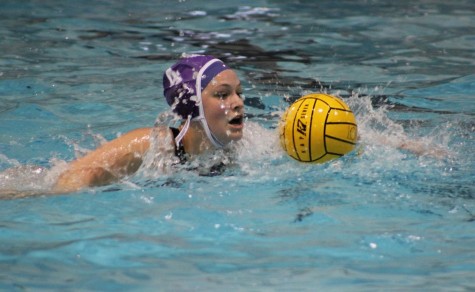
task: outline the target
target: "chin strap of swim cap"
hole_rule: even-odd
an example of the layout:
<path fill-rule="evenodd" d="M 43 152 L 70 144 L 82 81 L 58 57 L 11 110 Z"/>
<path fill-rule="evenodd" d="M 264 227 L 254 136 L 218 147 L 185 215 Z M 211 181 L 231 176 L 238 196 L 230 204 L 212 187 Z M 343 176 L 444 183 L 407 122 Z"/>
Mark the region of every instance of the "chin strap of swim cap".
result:
<path fill-rule="evenodd" d="M 202 91 L 201 84 L 201 80 L 204 73 L 213 63 L 218 62 L 222 62 L 218 59 L 212 59 L 206 63 L 199 71 L 196 80 L 196 85 L 197 103 L 199 107 L 199 115 L 193 119 L 200 121 L 202 125 L 206 135 L 212 144 L 217 148 L 221 148 L 225 146 L 225 144 L 218 140 L 212 133 L 205 118 L 202 99 L 201 93 Z M 190 114 L 180 132 L 175 139 L 175 142 L 178 148 L 181 141 L 188 130 L 192 119 Z"/>
<path fill-rule="evenodd" d="M 196 119 L 200 121 L 201 122 L 206 134 L 208 138 L 211 142 L 216 148 L 221 148 L 225 146 L 225 144 L 218 140 L 213 134 L 209 128 L 208 124 L 205 118 L 203 106 L 202 96 L 201 93 L 202 91 L 201 82 L 203 74 L 207 69 L 209 67 L 214 63 L 217 62 L 222 62 L 218 59 L 213 59 L 209 61 L 199 70 L 196 82 L 197 93 L 199 110 L 199 115 Z"/>
<path fill-rule="evenodd" d="M 179 146 L 181 141 L 188 130 L 191 122 L 191 115 L 188 115 L 187 119 L 181 130 L 175 139 L 175 143 L 178 148 Z"/>

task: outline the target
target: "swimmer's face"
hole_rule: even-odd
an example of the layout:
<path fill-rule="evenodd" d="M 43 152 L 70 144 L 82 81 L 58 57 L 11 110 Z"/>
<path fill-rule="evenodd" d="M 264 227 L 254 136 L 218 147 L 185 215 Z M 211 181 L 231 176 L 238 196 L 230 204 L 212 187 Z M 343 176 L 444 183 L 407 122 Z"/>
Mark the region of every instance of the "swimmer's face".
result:
<path fill-rule="evenodd" d="M 236 141 L 242 139 L 244 125 L 243 121 L 244 107 L 241 84 L 239 79 L 234 71 L 229 69 L 217 74 L 202 92 L 204 114 L 211 132 L 215 135 L 218 140 L 227 145 L 230 141 Z"/>

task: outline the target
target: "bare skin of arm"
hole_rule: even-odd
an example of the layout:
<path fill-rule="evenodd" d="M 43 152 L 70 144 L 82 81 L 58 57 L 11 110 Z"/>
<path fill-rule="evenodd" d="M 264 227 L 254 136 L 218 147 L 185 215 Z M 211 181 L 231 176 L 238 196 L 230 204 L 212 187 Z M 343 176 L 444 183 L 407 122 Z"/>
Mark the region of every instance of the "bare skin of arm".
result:
<path fill-rule="evenodd" d="M 116 181 L 125 176 L 136 172 L 142 163 L 143 156 L 150 146 L 150 142 L 151 128 L 140 128 L 127 133 L 115 139 L 104 144 L 99 148 L 76 160 L 71 162 L 67 170 L 60 175 L 54 187 L 54 192 L 58 193 L 73 192 L 85 187 L 100 186 Z"/>
<path fill-rule="evenodd" d="M 438 147 L 430 147 L 424 143 L 419 141 L 412 140 L 408 140 L 403 142 L 398 147 L 404 150 L 407 150 L 417 155 L 426 155 L 434 157 L 438 159 L 442 159 L 446 157 L 450 156 L 450 152 L 442 148 Z"/>
<path fill-rule="evenodd" d="M 407 138 L 391 139 L 384 135 L 380 135 L 377 137 L 377 141 L 382 144 L 409 151 L 417 155 L 421 156 L 425 156 L 425 155 L 433 157 L 439 159 L 450 156 L 450 152 L 443 148 L 437 146 L 429 145 L 421 140 L 415 140 Z"/>

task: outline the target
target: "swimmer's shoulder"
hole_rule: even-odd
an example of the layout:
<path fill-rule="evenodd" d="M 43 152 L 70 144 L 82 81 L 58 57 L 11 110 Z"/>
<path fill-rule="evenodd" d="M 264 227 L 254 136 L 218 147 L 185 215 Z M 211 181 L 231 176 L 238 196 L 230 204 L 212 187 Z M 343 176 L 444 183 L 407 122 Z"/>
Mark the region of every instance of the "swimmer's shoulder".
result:
<path fill-rule="evenodd" d="M 103 147 L 110 148 L 115 148 L 119 147 L 125 149 L 129 149 L 130 151 L 142 153 L 148 149 L 150 145 L 150 141 L 152 130 L 152 128 L 148 127 L 138 128 L 125 133 L 103 145 Z"/>
<path fill-rule="evenodd" d="M 98 150 L 107 151 L 111 149 L 117 150 L 118 149 L 122 149 L 122 151 L 131 152 L 138 154 L 143 154 L 149 149 L 153 135 L 156 138 L 164 138 L 168 135 L 172 134 L 172 130 L 167 127 L 144 127 L 142 128 L 138 128 L 125 133 L 114 139 L 102 145 Z"/>
<path fill-rule="evenodd" d="M 172 128 L 162 126 L 158 127 L 150 127 L 138 128 L 130 131 L 122 135 L 115 139 L 116 143 L 120 145 L 117 146 L 123 146 L 128 145 L 132 151 L 139 152 L 145 152 L 150 146 L 152 135 L 156 138 L 164 138 L 170 135 L 173 135 L 173 131 Z M 113 139 L 112 143 L 115 144 Z"/>

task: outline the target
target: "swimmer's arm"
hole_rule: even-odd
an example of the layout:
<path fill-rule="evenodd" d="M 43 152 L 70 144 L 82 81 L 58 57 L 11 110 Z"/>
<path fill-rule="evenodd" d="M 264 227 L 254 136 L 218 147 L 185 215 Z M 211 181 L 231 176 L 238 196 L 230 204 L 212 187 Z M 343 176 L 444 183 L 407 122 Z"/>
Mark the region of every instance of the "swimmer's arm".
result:
<path fill-rule="evenodd" d="M 434 146 L 429 145 L 423 141 L 419 141 L 407 139 L 405 139 L 398 144 L 398 148 L 409 151 L 417 155 L 422 156 L 426 155 L 434 157 L 438 159 L 442 159 L 445 157 L 449 156 L 449 152 L 446 150 L 440 147 Z"/>
<path fill-rule="evenodd" d="M 150 146 L 150 140 L 151 128 L 140 128 L 132 131 L 104 144 L 97 149 L 78 159 L 70 163 L 67 170 L 60 175 L 54 187 L 54 192 L 60 193 L 67 192 L 73 192 L 85 187 L 98 186 L 105 185 L 114 182 L 127 175 L 136 172 L 141 165 L 143 156 Z"/>
<path fill-rule="evenodd" d="M 414 154 L 421 156 L 425 156 L 425 155 L 434 157 L 438 159 L 441 159 L 445 157 L 449 156 L 449 152 L 445 149 L 437 146 L 438 145 L 432 145 L 428 142 L 423 140 L 417 140 L 411 139 L 407 137 L 400 137 L 397 139 L 390 139 L 387 137 L 382 135 L 377 137 L 377 141 L 382 144 L 397 148 L 408 151 Z"/>

